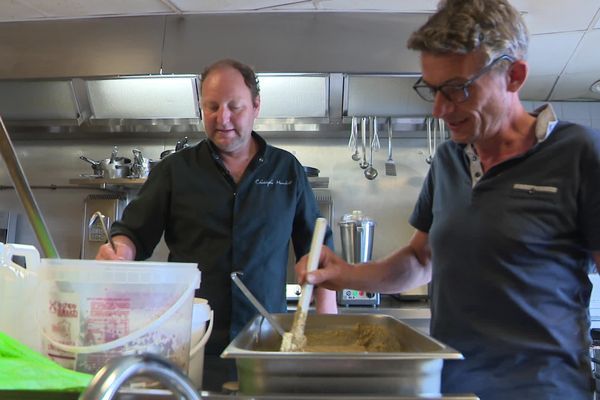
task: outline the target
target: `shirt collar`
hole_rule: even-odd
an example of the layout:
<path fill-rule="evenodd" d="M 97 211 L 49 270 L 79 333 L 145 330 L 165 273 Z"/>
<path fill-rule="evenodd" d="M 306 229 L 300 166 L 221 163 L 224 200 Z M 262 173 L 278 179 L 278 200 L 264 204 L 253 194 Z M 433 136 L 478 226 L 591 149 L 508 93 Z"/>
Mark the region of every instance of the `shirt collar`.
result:
<path fill-rule="evenodd" d="M 538 143 L 542 142 L 548 138 L 559 121 L 553 109 L 551 104 L 548 103 L 538 108 L 532 113 L 536 118 L 535 135 Z M 483 175 L 483 172 L 479 158 L 472 144 L 469 143 L 463 148 L 469 163 L 470 174 L 472 179 L 472 186 L 474 186 L 480 179 Z"/>
<path fill-rule="evenodd" d="M 554 129 L 558 122 L 558 119 L 553 109 L 552 105 L 549 103 L 538 108 L 532 113 L 536 118 L 535 134 L 537 139 L 538 143 L 542 142 L 548 138 Z"/>
<path fill-rule="evenodd" d="M 253 139 L 255 139 L 258 145 L 258 149 L 254 159 L 258 159 L 262 162 L 264 159 L 267 147 L 267 144 L 264 138 L 263 138 L 254 131 L 253 130 L 251 134 Z M 217 148 L 211 140 L 207 138 L 206 140 L 210 154 L 216 160 L 220 160 L 220 156 Z"/>

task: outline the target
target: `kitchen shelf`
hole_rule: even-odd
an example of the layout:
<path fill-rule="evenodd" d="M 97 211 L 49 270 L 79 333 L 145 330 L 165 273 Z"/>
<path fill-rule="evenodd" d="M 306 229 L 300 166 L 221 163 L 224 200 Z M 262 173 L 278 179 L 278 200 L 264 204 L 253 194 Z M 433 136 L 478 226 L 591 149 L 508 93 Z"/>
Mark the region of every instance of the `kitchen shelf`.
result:
<path fill-rule="evenodd" d="M 78 178 L 74 179 L 70 179 L 69 183 L 74 185 L 87 186 L 104 189 L 108 189 L 118 187 L 127 188 L 131 188 L 136 189 L 141 187 L 145 183 L 146 179 L 144 178 L 118 178 L 114 179 L 92 178 Z"/>

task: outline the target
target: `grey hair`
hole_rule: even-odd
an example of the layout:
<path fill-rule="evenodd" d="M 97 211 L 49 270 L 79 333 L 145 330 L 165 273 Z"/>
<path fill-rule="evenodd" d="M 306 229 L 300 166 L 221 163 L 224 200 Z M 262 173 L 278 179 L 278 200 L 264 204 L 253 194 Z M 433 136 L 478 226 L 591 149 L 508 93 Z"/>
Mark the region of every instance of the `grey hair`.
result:
<path fill-rule="evenodd" d="M 451 53 L 466 54 L 475 51 L 480 51 L 486 55 L 488 61 L 505 54 L 517 59 L 526 59 L 529 40 L 528 30 L 519 12 L 506 0 L 441 0 L 436 13 L 431 16 L 425 24 L 411 35 L 407 43 L 409 49 L 437 54 Z"/>

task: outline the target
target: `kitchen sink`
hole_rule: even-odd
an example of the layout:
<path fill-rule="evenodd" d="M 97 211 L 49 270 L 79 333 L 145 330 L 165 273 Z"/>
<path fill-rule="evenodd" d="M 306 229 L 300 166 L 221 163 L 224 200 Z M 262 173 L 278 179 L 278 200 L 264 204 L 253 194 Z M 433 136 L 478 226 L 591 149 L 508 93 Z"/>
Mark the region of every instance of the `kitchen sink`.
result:
<path fill-rule="evenodd" d="M 224 394 L 205 392 L 200 392 L 200 399 L 205 400 L 312 400 L 346 400 L 350 397 L 347 395 L 311 395 L 289 394 L 249 396 Z M 80 393 L 72 392 L 38 391 L 4 391 L 0 390 L 0 398 L 3 400 L 77 400 Z M 182 399 L 166 390 L 155 389 L 151 390 L 123 390 L 114 398 L 118 400 L 175 400 Z M 378 395 L 350 396 L 351 400 L 389 400 L 393 399 L 398 400 L 479 400 L 476 396 L 467 394 L 463 395 L 444 395 L 429 397 L 417 397 L 411 396 L 405 397 Z"/>
<path fill-rule="evenodd" d="M 77 392 L 38 391 L 24 391 L 20 390 L 14 391 L 4 391 L 0 390 L 0 399 L 5 400 L 77 400 L 81 394 Z M 154 389 L 150 390 L 128 390 L 124 389 L 116 395 L 115 399 L 122 400 L 168 400 L 179 399 L 182 397 L 178 397 L 167 390 Z"/>

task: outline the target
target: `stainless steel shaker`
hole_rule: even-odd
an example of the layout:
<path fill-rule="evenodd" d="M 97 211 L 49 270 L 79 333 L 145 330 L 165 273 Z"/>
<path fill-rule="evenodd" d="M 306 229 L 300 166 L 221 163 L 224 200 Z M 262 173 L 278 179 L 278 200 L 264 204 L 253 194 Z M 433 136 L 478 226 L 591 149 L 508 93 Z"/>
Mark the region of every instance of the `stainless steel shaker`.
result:
<path fill-rule="evenodd" d="M 340 235 L 342 247 L 342 255 L 345 260 L 350 263 L 357 263 L 371 261 L 373 245 L 373 238 L 375 225 L 375 221 L 366 216 L 360 210 L 356 210 L 349 214 L 345 214 L 339 222 L 340 230 Z"/>

